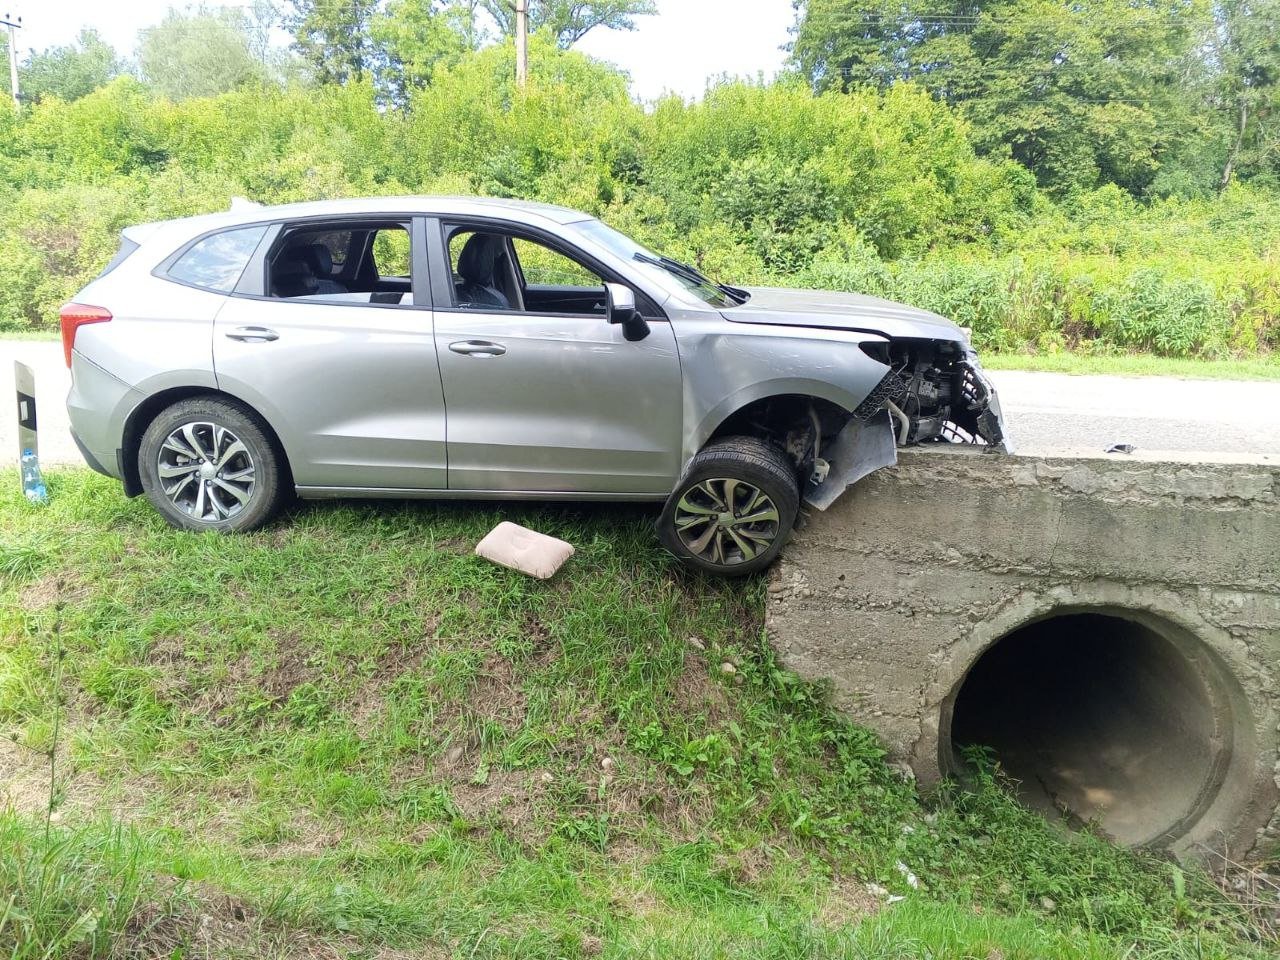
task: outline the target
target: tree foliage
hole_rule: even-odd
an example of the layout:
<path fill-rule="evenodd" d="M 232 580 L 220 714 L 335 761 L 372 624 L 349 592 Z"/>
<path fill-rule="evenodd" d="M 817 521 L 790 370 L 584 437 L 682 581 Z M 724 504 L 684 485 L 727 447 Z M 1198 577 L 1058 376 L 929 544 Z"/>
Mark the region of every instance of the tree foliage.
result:
<path fill-rule="evenodd" d="M 1169 140 L 1166 130 L 1132 124 L 1137 133 L 1062 109 L 1091 152 L 1080 161 L 1066 136 L 1046 137 L 1060 170 L 1082 178 L 1073 186 L 1038 187 L 1046 162 L 1015 151 L 991 131 L 1019 121 L 1011 101 L 1009 117 L 980 114 L 973 98 L 952 106 L 930 78 L 901 70 L 894 82 L 813 89 L 799 77 L 767 83 L 721 82 L 695 104 L 669 97 L 648 108 L 630 99 L 625 76 L 612 67 L 561 47 L 548 30 L 531 37 L 529 84 L 517 91 L 511 43 L 471 49 L 479 32 L 470 3 L 390 0 L 369 21 L 373 58 L 360 80 L 223 83 L 215 96 L 189 96 L 124 75 L 74 102 L 51 96 L 18 111 L 0 109 L 0 251 L 7 279 L 0 293 L 0 328 L 45 327 L 56 322 L 57 307 L 101 268 L 126 224 L 223 209 L 235 194 L 266 202 L 399 193 L 473 193 L 553 201 L 599 215 L 648 244 L 730 280 L 857 290 L 917 303 L 969 325 L 982 348 L 1150 350 L 1179 356 L 1280 348 L 1280 198 L 1259 171 L 1267 162 L 1269 37 L 1220 34 L 1242 52 L 1238 65 L 1199 79 L 1201 95 L 1226 110 L 1232 96 L 1248 98 L 1248 122 L 1229 185 L 1217 190 L 1234 129 L 1200 117 L 1156 155 L 1142 131 Z M 1025 17 L 1018 29 L 1001 24 L 998 42 L 1035 52 L 1052 37 Z M 1048 68 L 1054 97 L 1089 99 Z M 1177 166 L 1196 173 L 1185 189 L 1161 189 Z M 1103 34 L 1083 28 L 1074 45 L 1084 51 Z M 239 50 L 252 49 L 253 24 L 240 30 Z"/>
<path fill-rule="evenodd" d="M 23 96 L 37 102 L 47 97 L 57 97 L 66 100 L 76 100 L 103 86 L 123 71 L 121 60 L 112 46 L 103 40 L 96 30 L 87 27 L 79 33 L 75 43 L 63 46 L 54 46 L 32 54 L 21 68 Z"/>
<path fill-rule="evenodd" d="M 310 67 L 316 79 L 322 83 L 343 83 L 349 80 L 360 80 L 376 68 L 376 52 L 370 29 L 379 7 L 379 0 L 289 0 L 290 5 L 281 22 L 294 36 L 294 48 Z"/>
<path fill-rule="evenodd" d="M 1235 114 L 1248 112 L 1250 103 L 1274 104 L 1276 39 L 1280 24 L 1279 0 L 999 0 L 796 0 L 798 18 L 792 49 L 794 62 L 816 89 L 852 89 L 866 85 L 884 87 L 903 80 L 917 82 L 937 98 L 960 107 L 973 122 L 977 147 L 986 152 L 1004 151 L 1035 173 L 1040 183 L 1062 191 L 1114 182 L 1133 193 L 1203 190 L 1222 182 L 1208 171 L 1225 163 Z M 1271 175 L 1274 161 L 1245 150 L 1249 175 Z M 1205 149 L 1218 153 L 1218 163 L 1205 163 Z M 1263 138 L 1259 124 L 1250 135 Z"/>
<path fill-rule="evenodd" d="M 479 48 L 484 38 L 483 25 L 478 22 L 476 0 L 390 0 L 385 9 L 374 16 L 370 25 L 370 35 L 378 53 L 378 82 L 391 102 L 404 105 L 412 91 L 426 87 L 439 68 L 456 64 L 467 54 Z"/>
<path fill-rule="evenodd" d="M 635 17 L 655 14 L 657 10 L 655 0 L 601 0 L 597 2 L 585 2 L 581 0 L 529 0 L 529 28 L 531 32 L 547 31 L 561 48 L 568 48 L 596 27 L 630 30 L 635 29 Z M 515 32 L 515 8 L 512 0 L 479 0 L 484 8 L 494 20 L 502 36 L 513 36 Z"/>
<path fill-rule="evenodd" d="M 1222 189 L 1230 183 L 1237 169 L 1269 175 L 1273 179 L 1280 179 L 1280 132 L 1274 129 L 1280 113 L 1280 0 L 1221 0 L 1213 6 L 1214 19 L 1208 46 L 1216 66 L 1213 94 L 1221 110 L 1233 123 L 1219 184 Z"/>
<path fill-rule="evenodd" d="M 172 100 L 218 95 L 248 83 L 266 79 L 267 72 L 263 61 L 255 56 L 249 32 L 249 21 L 240 9 L 195 7 L 187 12 L 170 11 L 160 23 L 141 32 L 138 47 L 138 70 L 145 82 Z"/>

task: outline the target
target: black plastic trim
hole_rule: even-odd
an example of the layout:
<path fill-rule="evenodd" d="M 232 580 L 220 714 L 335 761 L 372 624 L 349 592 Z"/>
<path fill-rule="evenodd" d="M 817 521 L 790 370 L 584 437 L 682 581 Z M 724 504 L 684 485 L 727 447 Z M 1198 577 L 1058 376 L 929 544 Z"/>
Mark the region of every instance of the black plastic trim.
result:
<path fill-rule="evenodd" d="M 72 429 L 71 436 L 78 450 L 88 466 L 96 472 L 105 476 L 112 476 L 92 454 L 82 442 L 76 433 Z"/>

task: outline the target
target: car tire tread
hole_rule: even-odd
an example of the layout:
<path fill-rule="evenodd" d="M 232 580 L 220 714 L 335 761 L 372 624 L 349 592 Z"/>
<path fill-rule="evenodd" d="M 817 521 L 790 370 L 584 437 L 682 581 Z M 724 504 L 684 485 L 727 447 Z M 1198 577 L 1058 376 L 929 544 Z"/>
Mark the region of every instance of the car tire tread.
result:
<path fill-rule="evenodd" d="M 248 532 L 259 528 L 269 522 L 283 504 L 285 497 L 285 462 L 266 424 L 256 412 L 244 405 L 215 396 L 197 396 L 178 401 L 160 411 L 146 428 L 138 448 L 138 468 L 144 494 L 161 515 L 174 527 L 193 531 Z M 161 443 L 180 422 L 193 419 L 207 420 L 230 427 L 251 449 L 255 465 L 255 492 L 250 504 L 234 516 L 221 522 L 209 523 L 194 521 L 178 510 L 160 488 L 155 466 L 156 454 Z"/>
<path fill-rule="evenodd" d="M 724 576 L 744 576 L 763 570 L 774 562 L 788 539 L 799 510 L 800 494 L 796 470 L 781 448 L 762 439 L 736 435 L 712 442 L 692 458 L 688 469 L 667 501 L 658 522 L 658 532 L 663 545 L 672 553 L 692 568 Z M 761 487 L 770 495 L 780 514 L 778 535 L 768 549 L 749 561 L 730 566 L 713 564 L 692 554 L 683 546 L 675 532 L 674 517 L 677 503 L 688 487 L 703 480 L 726 472 Z"/>

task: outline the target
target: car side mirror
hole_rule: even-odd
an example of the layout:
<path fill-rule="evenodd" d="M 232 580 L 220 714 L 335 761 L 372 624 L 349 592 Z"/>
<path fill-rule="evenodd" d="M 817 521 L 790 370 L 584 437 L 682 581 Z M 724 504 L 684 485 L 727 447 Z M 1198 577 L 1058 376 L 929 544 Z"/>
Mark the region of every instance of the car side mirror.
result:
<path fill-rule="evenodd" d="M 650 332 L 647 322 L 640 314 L 637 308 L 634 291 L 626 285 L 614 283 L 606 283 L 606 316 L 609 324 L 622 324 L 625 339 L 632 342 L 643 340 Z"/>

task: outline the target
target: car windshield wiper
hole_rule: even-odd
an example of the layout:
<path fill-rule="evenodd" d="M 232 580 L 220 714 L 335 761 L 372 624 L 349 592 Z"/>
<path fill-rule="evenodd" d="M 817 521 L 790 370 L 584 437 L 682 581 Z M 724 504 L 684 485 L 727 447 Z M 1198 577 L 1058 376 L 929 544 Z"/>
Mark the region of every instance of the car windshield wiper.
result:
<path fill-rule="evenodd" d="M 724 284 L 717 283 L 704 275 L 693 266 L 666 256 L 653 256 L 641 252 L 637 252 L 633 255 L 636 260 L 660 267 L 676 275 L 681 276 L 697 284 L 709 286 L 717 290 L 723 295 L 736 302 L 745 302 L 746 297 L 737 289 Z"/>
<path fill-rule="evenodd" d="M 750 294 L 743 289 L 713 280 L 700 272 L 691 265 L 663 255 L 660 259 L 673 267 L 686 271 L 691 275 L 699 277 L 702 281 L 715 287 L 732 300 L 738 303 L 744 303 L 750 298 Z"/>

